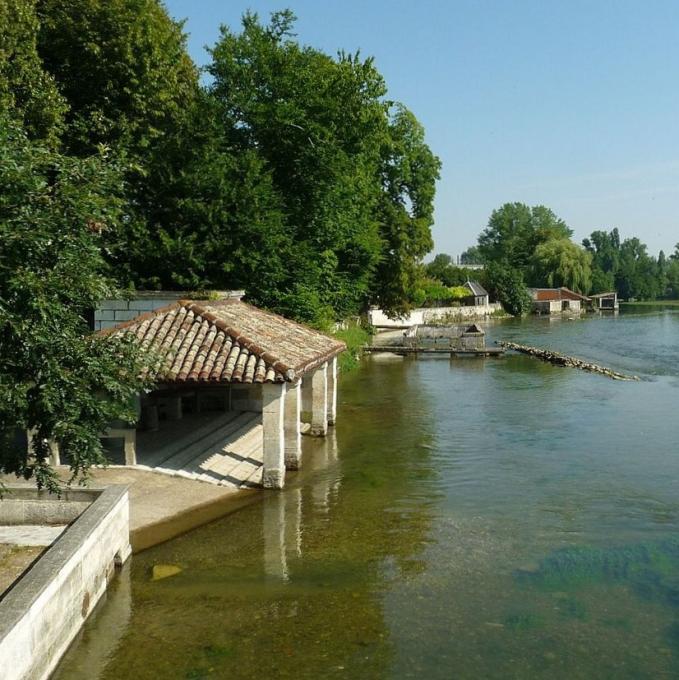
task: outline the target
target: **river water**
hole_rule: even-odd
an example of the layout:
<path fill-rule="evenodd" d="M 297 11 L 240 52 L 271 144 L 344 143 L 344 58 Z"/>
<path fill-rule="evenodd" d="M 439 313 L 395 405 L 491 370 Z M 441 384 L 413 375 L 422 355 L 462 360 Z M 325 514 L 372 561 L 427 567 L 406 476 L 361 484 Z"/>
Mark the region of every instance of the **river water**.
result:
<path fill-rule="evenodd" d="M 341 381 L 338 423 L 326 441 L 304 440 L 304 471 L 289 477 L 289 487 L 224 519 L 133 557 L 55 674 L 57 679 L 347 678 L 356 679 L 446 678 L 679 678 L 679 310 L 656 310 L 570 321 L 544 319 L 498 322 L 487 327 L 490 341 L 501 338 L 556 349 L 642 377 L 640 382 L 619 382 L 577 370 L 554 367 L 521 355 L 485 359 L 371 358 Z M 177 565 L 181 573 L 153 582 L 152 567 L 161 564 Z"/>

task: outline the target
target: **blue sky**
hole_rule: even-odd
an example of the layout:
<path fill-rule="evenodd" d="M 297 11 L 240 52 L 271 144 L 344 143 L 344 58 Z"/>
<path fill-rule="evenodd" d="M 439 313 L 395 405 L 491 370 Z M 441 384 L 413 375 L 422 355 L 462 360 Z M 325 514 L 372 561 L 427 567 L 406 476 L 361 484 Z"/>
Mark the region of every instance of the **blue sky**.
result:
<path fill-rule="evenodd" d="M 229 2 L 222 0 L 166 0 L 166 5 L 174 18 L 186 20 L 191 55 L 201 65 L 208 59 L 203 46 L 215 43 L 221 23 L 237 28 L 241 14 L 248 8 L 265 17 L 273 10 L 289 7 L 298 15 L 297 39 L 334 55 L 339 48 L 373 56 L 389 87 L 389 96 L 406 104 L 426 127 L 428 143 L 444 163 L 436 198 L 435 251 L 456 255 L 473 243 L 494 208 L 509 200 L 549 206 L 573 228 L 578 241 L 595 229 L 618 227 L 623 237 L 638 235 L 655 255 L 660 248 L 669 253 L 679 240 L 679 1 L 560 0 L 316 0 Z"/>

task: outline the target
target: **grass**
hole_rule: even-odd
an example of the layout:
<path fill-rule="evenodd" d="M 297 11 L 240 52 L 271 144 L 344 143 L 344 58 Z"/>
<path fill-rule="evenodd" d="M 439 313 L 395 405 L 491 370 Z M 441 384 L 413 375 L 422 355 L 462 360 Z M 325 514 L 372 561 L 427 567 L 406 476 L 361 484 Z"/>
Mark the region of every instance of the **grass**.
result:
<path fill-rule="evenodd" d="M 620 302 L 621 306 L 630 307 L 644 307 L 648 306 L 671 307 L 679 307 L 679 300 L 653 300 L 651 301 Z"/>
<path fill-rule="evenodd" d="M 350 322 L 347 328 L 335 331 L 333 335 L 347 344 L 347 350 L 340 355 L 338 363 L 340 371 L 347 372 L 356 369 L 359 364 L 363 346 L 369 343 L 373 331 L 357 322 Z"/>

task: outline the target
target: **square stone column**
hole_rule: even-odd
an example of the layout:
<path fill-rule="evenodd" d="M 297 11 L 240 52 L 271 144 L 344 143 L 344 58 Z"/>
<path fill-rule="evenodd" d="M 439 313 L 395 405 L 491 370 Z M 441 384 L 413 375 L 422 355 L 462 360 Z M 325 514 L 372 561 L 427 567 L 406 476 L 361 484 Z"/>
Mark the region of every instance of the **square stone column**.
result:
<path fill-rule="evenodd" d="M 328 425 L 334 425 L 336 421 L 337 399 L 337 357 L 333 357 L 328 363 L 328 409 L 327 413 Z"/>
<path fill-rule="evenodd" d="M 295 470 L 299 469 L 301 461 L 301 430 L 300 426 L 302 393 L 301 382 L 288 385 L 286 391 L 284 412 L 285 462 L 286 469 L 291 470 Z"/>
<path fill-rule="evenodd" d="M 262 484 L 264 488 L 279 489 L 284 487 L 285 469 L 284 422 L 284 408 L 286 389 L 286 383 L 263 383 L 262 388 L 263 456 Z"/>
<path fill-rule="evenodd" d="M 312 415 L 311 428 L 310 432 L 312 436 L 326 436 L 328 427 L 328 396 L 327 363 L 324 363 L 315 370 L 311 377 Z"/>

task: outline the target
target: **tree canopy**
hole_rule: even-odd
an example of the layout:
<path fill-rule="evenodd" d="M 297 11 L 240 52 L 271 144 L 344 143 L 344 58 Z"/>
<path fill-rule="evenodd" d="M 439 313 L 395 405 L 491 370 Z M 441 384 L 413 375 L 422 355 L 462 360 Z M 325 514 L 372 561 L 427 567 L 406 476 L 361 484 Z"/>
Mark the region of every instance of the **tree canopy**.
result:
<path fill-rule="evenodd" d="M 140 365 L 132 347 L 120 341 L 98 342 L 88 333 L 84 315 L 101 299 L 113 295 L 113 283 L 106 277 L 101 245 L 103 232 L 115 229 L 120 215 L 120 176 L 105 158 L 95 157 L 84 160 L 66 157 L 28 139 L 21 127 L 4 118 L 0 122 L 0 347 L 0 472 L 36 479 L 38 486 L 56 490 L 60 486 L 48 462 L 49 440 L 54 440 L 68 460 L 74 476 L 81 476 L 92 464 L 106 461 L 98 435 L 113 419 L 133 419 L 132 398 L 142 386 Z M 34 430 L 32 450 L 14 445 L 15 430 Z"/>

